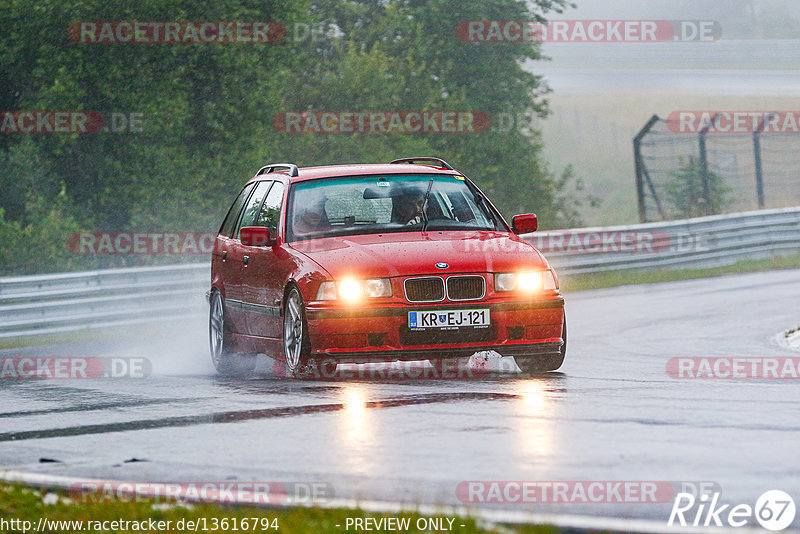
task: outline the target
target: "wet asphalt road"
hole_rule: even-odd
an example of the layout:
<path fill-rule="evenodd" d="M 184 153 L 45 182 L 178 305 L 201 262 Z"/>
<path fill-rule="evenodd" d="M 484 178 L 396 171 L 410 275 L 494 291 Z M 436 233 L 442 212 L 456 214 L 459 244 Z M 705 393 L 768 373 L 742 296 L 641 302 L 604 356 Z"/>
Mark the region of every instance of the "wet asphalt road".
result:
<path fill-rule="evenodd" d="M 319 482 L 337 497 L 437 504 L 462 504 L 455 491 L 462 481 L 632 481 L 715 482 L 722 491 L 722 502 L 753 504 L 763 491 L 782 488 L 800 502 L 800 380 L 674 380 L 664 371 L 667 359 L 679 356 L 800 356 L 773 343 L 775 333 L 800 323 L 800 270 L 790 270 L 566 294 L 570 333 L 568 357 L 560 372 L 528 379 L 506 371 L 479 380 L 301 381 L 274 378 L 269 360 L 263 357 L 254 376 L 247 379 L 220 378 L 214 373 L 207 355 L 205 325 L 187 320 L 170 340 L 141 332 L 135 341 L 101 342 L 0 351 L 0 356 L 65 356 L 146 357 L 152 362 L 153 374 L 149 378 L 76 380 L 0 380 L 0 466 L 5 469 L 80 477 L 144 481 L 277 481 L 287 485 Z M 520 510 L 667 520 L 672 501 L 657 504 L 505 503 L 479 506 Z"/>

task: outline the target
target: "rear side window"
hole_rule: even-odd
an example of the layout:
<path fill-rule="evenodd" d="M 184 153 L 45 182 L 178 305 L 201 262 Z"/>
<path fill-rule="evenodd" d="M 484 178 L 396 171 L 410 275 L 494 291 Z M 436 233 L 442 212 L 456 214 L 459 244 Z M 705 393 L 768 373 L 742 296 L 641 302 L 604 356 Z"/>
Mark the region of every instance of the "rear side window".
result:
<path fill-rule="evenodd" d="M 242 190 L 233 203 L 220 228 L 219 234 L 230 237 L 233 231 L 235 223 L 238 219 L 242 206 L 249 196 L 255 185 L 256 184 L 248 184 Z"/>

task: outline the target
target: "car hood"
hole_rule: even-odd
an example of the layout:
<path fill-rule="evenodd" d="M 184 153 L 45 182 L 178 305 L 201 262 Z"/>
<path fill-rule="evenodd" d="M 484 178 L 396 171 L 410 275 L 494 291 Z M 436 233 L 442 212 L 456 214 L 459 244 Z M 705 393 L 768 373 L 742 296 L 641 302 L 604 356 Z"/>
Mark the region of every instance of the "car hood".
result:
<path fill-rule="evenodd" d="M 315 261 L 335 279 L 350 277 L 360 278 L 472 272 L 503 272 L 525 269 L 547 268 L 547 262 L 535 247 L 513 234 L 491 231 L 434 231 L 436 232 L 390 233 L 334 237 L 294 242 L 290 246 Z M 442 269 L 436 268 L 436 263 L 446 263 L 449 267 Z"/>

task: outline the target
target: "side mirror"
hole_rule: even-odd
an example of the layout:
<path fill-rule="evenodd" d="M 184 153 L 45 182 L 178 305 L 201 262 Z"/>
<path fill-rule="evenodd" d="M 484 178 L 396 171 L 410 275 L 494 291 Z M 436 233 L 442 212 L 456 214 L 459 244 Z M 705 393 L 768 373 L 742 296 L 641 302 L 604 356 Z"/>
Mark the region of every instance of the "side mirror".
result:
<path fill-rule="evenodd" d="M 248 246 L 274 246 L 277 242 L 277 236 L 271 235 L 269 229 L 265 227 L 251 226 L 241 227 L 240 234 L 241 244 Z"/>
<path fill-rule="evenodd" d="M 534 214 L 523 214 L 519 215 L 515 215 L 512 220 L 512 228 L 515 234 L 523 234 L 535 232 L 538 228 L 538 217 Z"/>

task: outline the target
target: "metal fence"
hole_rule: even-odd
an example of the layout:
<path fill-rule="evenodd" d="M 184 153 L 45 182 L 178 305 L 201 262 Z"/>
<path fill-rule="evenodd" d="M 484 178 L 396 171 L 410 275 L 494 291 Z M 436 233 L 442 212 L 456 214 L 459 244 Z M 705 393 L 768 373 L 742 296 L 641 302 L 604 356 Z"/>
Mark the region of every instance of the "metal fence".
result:
<path fill-rule="evenodd" d="M 709 267 L 737 261 L 800 252 L 800 208 L 786 208 L 706 217 L 677 221 L 598 228 L 588 228 L 527 234 L 524 238 L 538 246 L 561 276 L 615 270 Z M 204 298 L 210 280 L 209 263 L 107 270 L 87 272 L 0 278 L 0 339 L 186 319 L 206 313 Z"/>
<path fill-rule="evenodd" d="M 767 208 L 781 208 L 800 204 L 800 131 L 793 112 L 675 112 L 666 119 L 654 115 L 634 138 L 634 158 L 640 222 L 681 219 L 689 217 Z M 690 119 L 682 122 L 684 116 Z"/>

